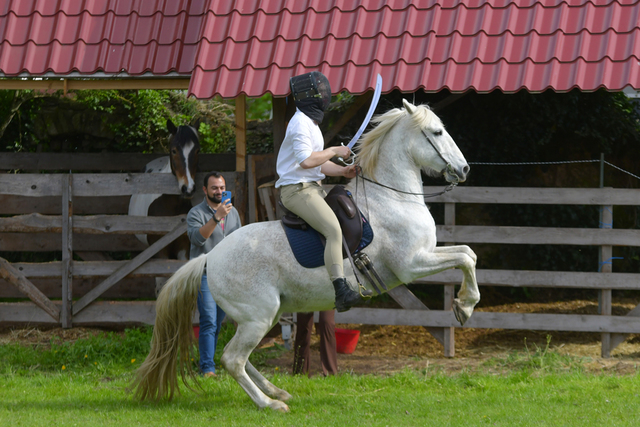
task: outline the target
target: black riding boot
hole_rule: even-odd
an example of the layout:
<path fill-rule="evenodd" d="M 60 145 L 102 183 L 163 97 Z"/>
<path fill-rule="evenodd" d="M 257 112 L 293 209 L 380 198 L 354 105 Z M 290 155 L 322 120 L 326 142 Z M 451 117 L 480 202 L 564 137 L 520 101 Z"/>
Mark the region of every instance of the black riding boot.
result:
<path fill-rule="evenodd" d="M 333 285 L 335 290 L 335 305 L 338 312 L 344 312 L 349 310 L 353 306 L 361 302 L 362 302 L 362 296 L 357 292 L 352 290 L 347 281 L 346 278 L 340 278 L 333 281 Z M 369 290 L 362 291 L 363 296 L 367 296 L 373 293 Z"/>

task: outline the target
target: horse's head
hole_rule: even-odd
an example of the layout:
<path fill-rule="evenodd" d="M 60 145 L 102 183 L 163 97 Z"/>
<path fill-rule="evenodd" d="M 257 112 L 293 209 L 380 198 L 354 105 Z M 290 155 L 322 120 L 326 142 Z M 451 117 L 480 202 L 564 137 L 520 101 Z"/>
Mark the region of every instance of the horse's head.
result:
<path fill-rule="evenodd" d="M 408 149 L 414 161 L 430 175 L 438 176 L 442 175 L 449 183 L 456 183 L 465 181 L 470 168 L 463 155 L 452 138 L 448 133 L 437 115 L 425 105 L 416 106 L 403 99 L 404 107 L 412 122 L 412 127 L 416 133 L 414 137 L 406 139 L 409 145 Z"/>
<path fill-rule="evenodd" d="M 184 197 L 190 199 L 193 195 L 196 189 L 195 182 L 195 178 L 198 162 L 198 157 L 200 150 L 199 138 L 196 129 L 190 126 L 182 126 L 176 127 L 169 119 L 167 122 L 167 128 L 172 135 L 169 143 L 170 153 L 170 161 L 172 173 L 176 176 L 181 194 Z"/>

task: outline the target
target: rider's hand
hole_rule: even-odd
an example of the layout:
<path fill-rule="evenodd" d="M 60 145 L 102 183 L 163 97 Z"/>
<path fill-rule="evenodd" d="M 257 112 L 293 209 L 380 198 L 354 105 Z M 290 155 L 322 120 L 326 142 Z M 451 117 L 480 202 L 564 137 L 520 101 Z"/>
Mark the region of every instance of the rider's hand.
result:
<path fill-rule="evenodd" d="M 340 157 L 344 159 L 348 159 L 350 155 L 351 151 L 348 147 L 344 146 L 334 146 L 332 148 L 336 156 Z"/>
<path fill-rule="evenodd" d="M 355 177 L 357 172 L 357 166 L 355 165 L 352 165 L 345 167 L 343 171 L 343 176 L 349 179 L 351 179 Z"/>

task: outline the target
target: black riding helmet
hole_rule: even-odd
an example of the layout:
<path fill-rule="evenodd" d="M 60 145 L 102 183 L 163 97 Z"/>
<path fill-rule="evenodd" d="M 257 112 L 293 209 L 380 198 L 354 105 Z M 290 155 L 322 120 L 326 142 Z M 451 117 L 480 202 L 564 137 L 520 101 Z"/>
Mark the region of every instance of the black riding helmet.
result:
<path fill-rule="evenodd" d="M 296 107 L 313 120 L 320 124 L 323 120 L 324 112 L 330 103 L 331 97 L 331 88 L 328 79 L 321 72 L 316 71 L 296 76 L 290 78 L 290 86 Z"/>

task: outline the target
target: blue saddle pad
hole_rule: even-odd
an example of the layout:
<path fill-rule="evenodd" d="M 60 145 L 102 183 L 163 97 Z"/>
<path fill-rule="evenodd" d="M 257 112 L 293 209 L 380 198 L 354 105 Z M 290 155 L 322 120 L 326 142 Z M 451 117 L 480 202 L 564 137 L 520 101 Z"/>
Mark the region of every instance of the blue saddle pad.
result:
<path fill-rule="evenodd" d="M 284 229 L 295 257 L 298 262 L 305 268 L 316 268 L 324 265 L 324 244 L 321 238 L 321 234 L 313 228 L 309 227 L 305 230 L 291 228 L 284 225 Z M 364 216 L 360 212 L 363 222 L 363 236 L 355 252 L 356 254 L 371 243 L 373 236 L 373 231 L 370 225 Z"/>

